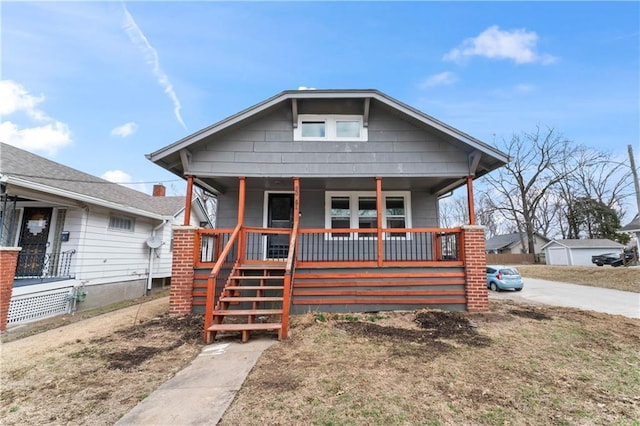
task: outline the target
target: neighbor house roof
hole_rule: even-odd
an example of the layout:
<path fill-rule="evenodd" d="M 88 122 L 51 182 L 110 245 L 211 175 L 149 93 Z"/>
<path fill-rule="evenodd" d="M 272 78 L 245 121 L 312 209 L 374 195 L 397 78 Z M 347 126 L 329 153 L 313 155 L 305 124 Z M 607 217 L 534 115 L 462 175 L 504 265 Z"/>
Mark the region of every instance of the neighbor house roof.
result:
<path fill-rule="evenodd" d="M 606 249 L 620 249 L 624 248 L 624 245 L 607 239 L 565 239 L 561 240 L 553 240 L 543 246 L 542 249 L 544 249 L 549 246 L 555 244 L 568 248 L 579 248 L 585 249 L 589 248 Z"/>
<path fill-rule="evenodd" d="M 175 214 L 184 204 L 185 197 L 155 197 L 91 175 L 10 145 L 0 142 L 0 181 L 10 190 L 18 195 L 27 197 L 35 192 L 52 194 L 58 197 L 101 206 L 112 209 L 151 218 L 161 219 Z"/>
<path fill-rule="evenodd" d="M 258 117 L 266 114 L 270 111 L 287 103 L 292 105 L 299 100 L 361 100 L 369 102 L 376 102 L 415 124 L 427 128 L 468 151 L 478 153 L 479 165 L 475 171 L 475 177 L 481 176 L 506 164 L 509 160 L 508 155 L 493 147 L 420 111 L 397 100 L 377 90 L 371 89 L 332 89 L 328 90 L 290 90 L 282 92 L 167 146 L 147 155 L 148 159 L 182 178 L 186 172 L 184 168 L 190 154 L 183 151 L 193 145 L 201 143 L 207 138 L 213 135 L 245 124 Z"/>
<path fill-rule="evenodd" d="M 497 235 L 486 240 L 485 245 L 485 250 L 497 250 L 505 248 L 511 246 L 515 244 L 520 243 L 520 233 L 511 233 L 507 234 Z M 547 238 L 536 233 L 535 236 L 536 236 L 546 241 L 550 241 Z M 527 238 L 526 235 L 522 235 L 526 243 Z"/>
<path fill-rule="evenodd" d="M 620 231 L 625 232 L 640 232 L 640 214 L 639 212 L 630 223 L 621 228 L 620 227 Z"/>

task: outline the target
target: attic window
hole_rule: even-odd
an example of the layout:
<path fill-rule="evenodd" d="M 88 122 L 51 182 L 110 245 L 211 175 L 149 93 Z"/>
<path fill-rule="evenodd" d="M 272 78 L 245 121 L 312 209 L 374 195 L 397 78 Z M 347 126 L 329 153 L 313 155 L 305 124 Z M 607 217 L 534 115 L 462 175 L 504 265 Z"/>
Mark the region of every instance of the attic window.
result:
<path fill-rule="evenodd" d="M 333 141 L 364 141 L 368 140 L 368 135 L 367 130 L 363 125 L 363 117 L 355 115 L 315 115 L 303 114 L 298 116 L 298 124 L 294 131 L 294 140 L 299 141 L 320 141 L 324 140 Z"/>
<path fill-rule="evenodd" d="M 112 214 L 109 218 L 109 230 L 134 232 L 134 226 L 135 222 L 134 218 L 126 216 L 116 215 Z"/>

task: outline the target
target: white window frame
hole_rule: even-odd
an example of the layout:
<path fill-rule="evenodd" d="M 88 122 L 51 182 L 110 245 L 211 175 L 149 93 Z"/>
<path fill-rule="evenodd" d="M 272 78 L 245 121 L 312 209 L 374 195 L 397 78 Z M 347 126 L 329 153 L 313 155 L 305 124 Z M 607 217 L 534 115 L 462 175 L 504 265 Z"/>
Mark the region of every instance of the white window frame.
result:
<path fill-rule="evenodd" d="M 350 229 L 359 229 L 358 200 L 362 197 L 376 197 L 376 191 L 325 191 L 325 229 L 333 229 L 331 226 L 331 199 L 334 197 L 340 197 L 349 198 L 350 214 Z M 387 229 L 386 197 L 403 197 L 405 206 L 405 228 L 412 228 L 411 207 L 411 191 L 382 191 L 382 228 Z M 325 233 L 325 239 L 329 240 L 334 239 L 358 239 L 358 233 L 351 232 L 349 237 L 334 237 L 332 233 Z M 407 233 L 406 237 L 398 236 L 393 236 L 385 232 L 384 239 L 411 239 L 411 234 Z M 373 237 L 377 240 L 377 234 Z"/>
<path fill-rule="evenodd" d="M 363 117 L 360 115 L 335 115 L 299 114 L 298 119 L 297 126 L 294 130 L 294 141 L 368 141 L 368 130 L 363 123 Z M 339 121 L 357 121 L 360 125 L 360 137 L 338 137 L 336 123 Z M 312 122 L 325 122 L 325 137 L 320 137 L 315 136 L 311 137 L 302 137 L 302 124 L 307 121 Z"/>
<path fill-rule="evenodd" d="M 132 233 L 135 232 L 135 218 L 131 216 L 124 215 L 111 213 L 108 220 L 108 230 L 116 232 L 128 232 Z M 112 226 L 112 219 L 121 220 L 125 220 L 130 221 L 132 227 L 126 228 L 116 227 Z"/>

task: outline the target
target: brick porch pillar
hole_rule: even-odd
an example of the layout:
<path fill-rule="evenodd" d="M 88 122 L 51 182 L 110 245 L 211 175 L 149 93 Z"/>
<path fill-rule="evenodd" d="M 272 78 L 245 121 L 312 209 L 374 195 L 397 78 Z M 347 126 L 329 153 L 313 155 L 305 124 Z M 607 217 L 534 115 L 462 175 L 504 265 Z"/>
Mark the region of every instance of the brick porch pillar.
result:
<path fill-rule="evenodd" d="M 467 312 L 485 312 L 489 311 L 488 292 L 486 282 L 486 265 L 485 242 L 484 227 L 476 225 L 461 226 L 463 235 L 463 246 L 466 280 L 466 288 Z"/>
<path fill-rule="evenodd" d="M 169 313 L 172 316 L 184 315 L 192 313 L 192 294 L 194 279 L 194 249 L 197 227 L 189 226 L 173 226 L 173 247 Z"/>
<path fill-rule="evenodd" d="M 17 263 L 18 254 L 21 248 L 15 247 L 0 247 L 0 332 L 5 331 L 7 323 L 9 310 Z"/>

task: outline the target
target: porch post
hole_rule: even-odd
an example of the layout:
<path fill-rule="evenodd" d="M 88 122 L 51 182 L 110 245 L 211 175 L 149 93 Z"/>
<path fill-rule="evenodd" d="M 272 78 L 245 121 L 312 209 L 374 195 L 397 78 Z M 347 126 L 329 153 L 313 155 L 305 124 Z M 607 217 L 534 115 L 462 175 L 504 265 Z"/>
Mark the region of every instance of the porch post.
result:
<path fill-rule="evenodd" d="M 196 252 L 194 248 L 196 240 L 197 227 L 191 226 L 173 226 L 173 248 L 171 278 L 169 312 L 170 316 L 176 316 L 189 314 L 192 312 L 193 298 L 194 270 Z"/>
<path fill-rule="evenodd" d="M 239 183 L 238 206 L 238 214 L 237 223 L 241 228 L 239 236 L 238 245 L 238 259 L 240 263 L 244 262 L 245 258 L 246 234 L 242 229 L 244 225 L 245 206 L 246 190 L 246 177 L 239 177 Z"/>
<path fill-rule="evenodd" d="M 473 187 L 473 177 L 468 175 L 466 179 L 467 193 L 468 200 L 469 220 L 469 225 L 476 225 L 475 210 L 474 204 Z"/>
<path fill-rule="evenodd" d="M 489 309 L 488 292 L 486 282 L 486 263 L 485 244 L 484 227 L 476 225 L 466 225 L 461 227 L 462 231 L 463 257 L 465 273 L 465 287 L 467 311 L 472 312 L 487 312 Z"/>
<path fill-rule="evenodd" d="M 10 304 L 15 276 L 18 254 L 21 248 L 17 247 L 0 247 L 0 332 L 5 331 L 8 319 Z"/>
<path fill-rule="evenodd" d="M 383 251 L 382 216 L 382 177 L 376 177 L 376 199 L 377 221 L 377 264 L 379 267 L 383 265 L 384 257 Z"/>
<path fill-rule="evenodd" d="M 184 226 L 190 226 L 191 209 L 193 189 L 194 176 L 190 175 L 187 178 L 187 188 L 186 192 L 185 211 L 185 215 L 183 223 Z"/>

